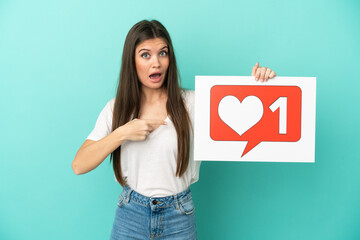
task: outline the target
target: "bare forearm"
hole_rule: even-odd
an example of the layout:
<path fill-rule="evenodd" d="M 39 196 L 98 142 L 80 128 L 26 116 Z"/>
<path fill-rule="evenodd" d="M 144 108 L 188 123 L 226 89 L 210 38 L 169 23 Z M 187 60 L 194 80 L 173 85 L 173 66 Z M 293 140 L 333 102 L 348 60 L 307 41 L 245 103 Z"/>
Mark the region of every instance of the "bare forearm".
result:
<path fill-rule="evenodd" d="M 73 171 L 78 175 L 86 173 L 94 169 L 100 165 L 106 158 L 110 154 L 117 148 L 120 146 L 123 141 L 118 130 L 117 129 L 104 138 L 80 148 L 76 155 L 74 160 L 72 164 Z"/>

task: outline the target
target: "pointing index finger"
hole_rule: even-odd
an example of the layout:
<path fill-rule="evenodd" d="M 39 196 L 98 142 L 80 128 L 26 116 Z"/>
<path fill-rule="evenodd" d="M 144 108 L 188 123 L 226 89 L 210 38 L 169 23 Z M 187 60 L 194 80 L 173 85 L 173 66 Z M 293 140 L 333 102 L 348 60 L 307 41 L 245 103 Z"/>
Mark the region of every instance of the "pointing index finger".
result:
<path fill-rule="evenodd" d="M 148 124 L 153 125 L 166 125 L 167 123 L 167 122 L 163 120 L 153 119 L 148 119 L 146 120 L 145 120 Z"/>

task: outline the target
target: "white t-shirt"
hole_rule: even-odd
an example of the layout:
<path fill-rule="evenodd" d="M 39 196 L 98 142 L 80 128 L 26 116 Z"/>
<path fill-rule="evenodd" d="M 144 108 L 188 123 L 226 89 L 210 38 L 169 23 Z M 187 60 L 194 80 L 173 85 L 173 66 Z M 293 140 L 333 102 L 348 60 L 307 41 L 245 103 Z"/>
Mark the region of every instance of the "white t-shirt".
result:
<path fill-rule="evenodd" d="M 126 141 L 121 144 L 121 157 L 122 175 L 126 180 L 128 185 L 137 192 L 148 197 L 162 197 L 176 194 L 185 190 L 199 179 L 200 161 L 194 161 L 193 154 L 193 138 L 192 133 L 190 139 L 190 156 L 188 168 L 182 177 L 176 177 L 177 145 L 177 136 L 175 128 L 169 117 L 166 118 L 167 125 L 162 125 L 149 134 L 145 141 Z M 115 97 L 109 101 L 101 112 L 98 118 L 94 129 L 86 139 L 97 141 L 111 133 L 113 112 Z M 194 91 L 184 91 L 184 97 L 186 106 L 192 123 L 194 123 Z"/>

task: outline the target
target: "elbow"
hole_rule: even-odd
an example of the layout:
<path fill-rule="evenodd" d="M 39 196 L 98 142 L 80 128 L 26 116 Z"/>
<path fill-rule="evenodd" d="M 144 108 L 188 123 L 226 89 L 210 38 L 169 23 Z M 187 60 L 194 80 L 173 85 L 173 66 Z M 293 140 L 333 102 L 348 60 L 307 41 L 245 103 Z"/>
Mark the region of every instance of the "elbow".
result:
<path fill-rule="evenodd" d="M 72 164 L 72 168 L 73 172 L 77 175 L 81 175 L 83 173 L 81 173 L 77 164 L 75 161 L 75 159 Z"/>

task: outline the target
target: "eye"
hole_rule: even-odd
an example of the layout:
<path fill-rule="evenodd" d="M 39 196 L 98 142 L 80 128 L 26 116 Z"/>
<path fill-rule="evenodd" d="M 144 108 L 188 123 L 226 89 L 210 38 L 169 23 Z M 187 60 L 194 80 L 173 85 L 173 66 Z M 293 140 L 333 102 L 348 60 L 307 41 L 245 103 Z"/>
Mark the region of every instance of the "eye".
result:
<path fill-rule="evenodd" d="M 160 51 L 160 56 L 167 56 L 168 53 L 166 51 L 162 51 L 161 53 Z"/>
<path fill-rule="evenodd" d="M 141 57 L 145 58 L 149 58 L 150 56 L 150 54 L 148 53 L 145 53 L 141 54 Z"/>

